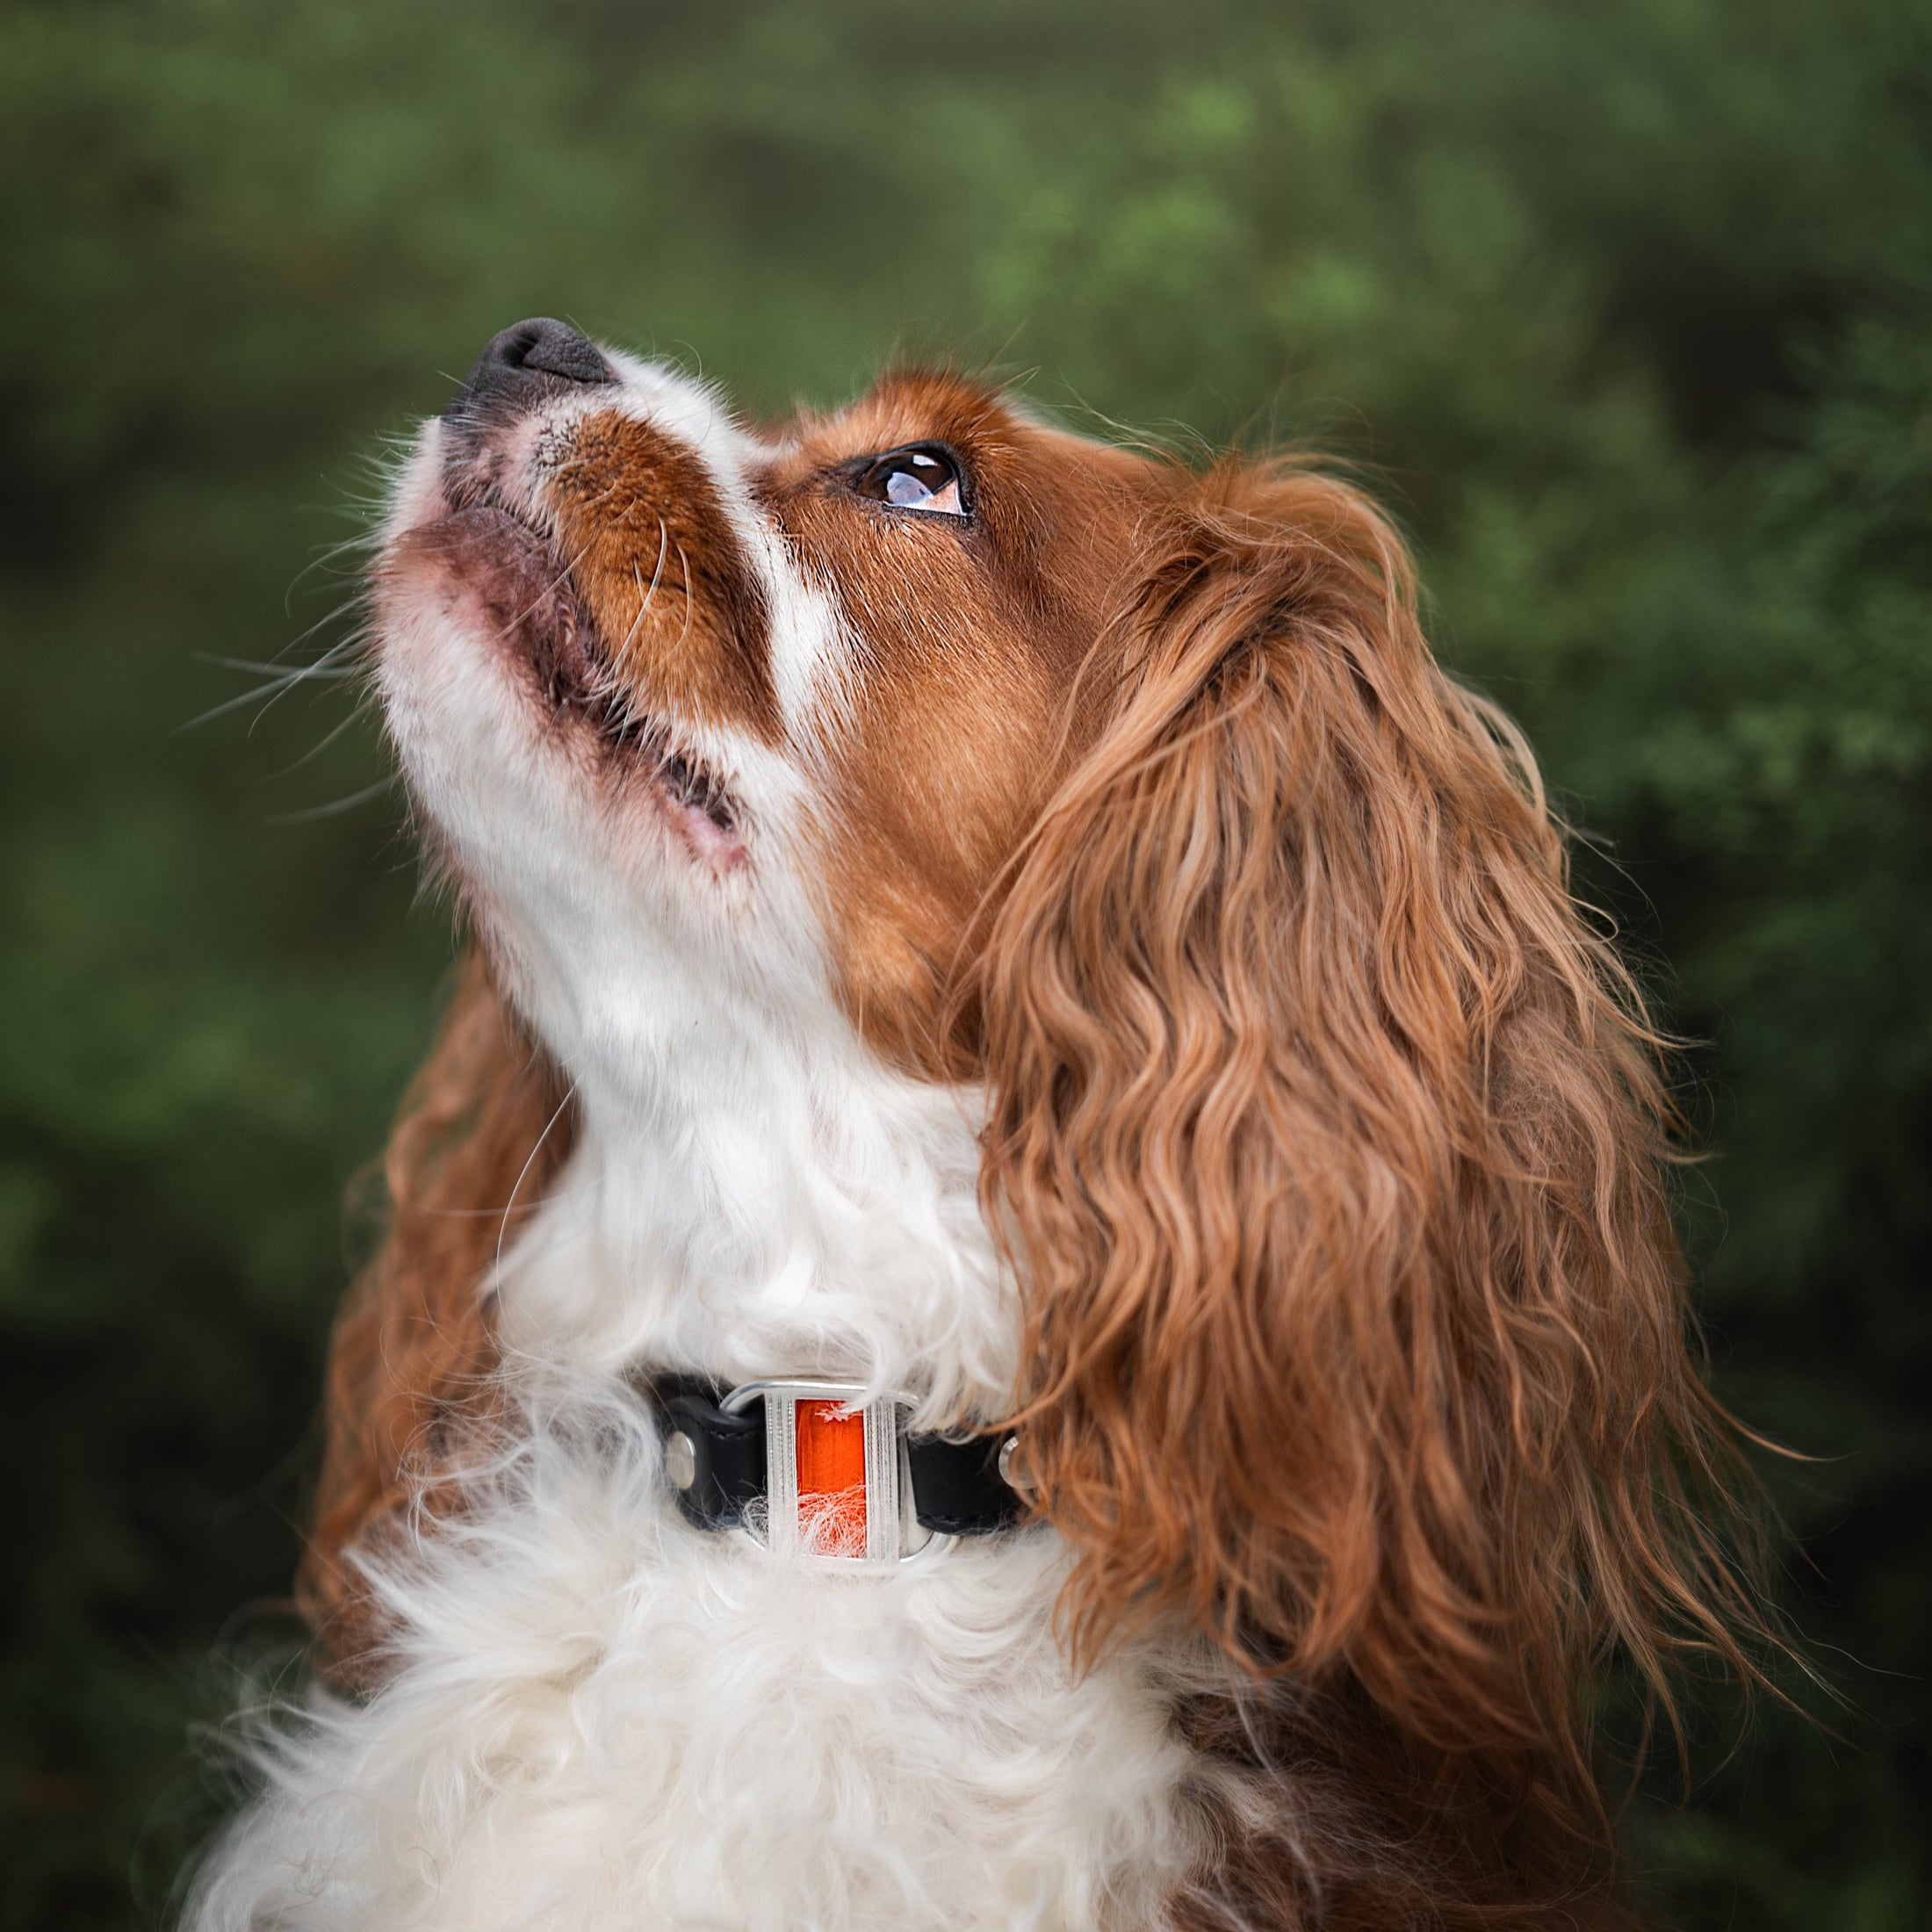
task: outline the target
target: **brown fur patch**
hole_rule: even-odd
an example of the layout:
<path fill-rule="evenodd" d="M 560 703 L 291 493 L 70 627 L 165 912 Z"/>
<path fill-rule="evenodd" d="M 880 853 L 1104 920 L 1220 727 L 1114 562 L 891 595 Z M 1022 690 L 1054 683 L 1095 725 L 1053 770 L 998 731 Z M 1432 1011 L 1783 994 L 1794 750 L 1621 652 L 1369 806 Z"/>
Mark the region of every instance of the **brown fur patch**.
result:
<path fill-rule="evenodd" d="M 778 736 L 778 714 L 769 662 L 769 610 L 710 475 L 693 452 L 660 431 L 613 411 L 598 411 L 573 420 L 562 432 L 547 491 L 562 554 L 579 592 L 592 613 L 619 683 L 637 694 L 643 709 L 746 730 L 769 742 Z"/>
<path fill-rule="evenodd" d="M 1200 1806 L 1213 1852 L 1173 1904 L 1173 1932 L 1637 1932 L 1636 1922 L 1616 1902 L 1607 1848 L 1561 1815 L 1531 1761 L 1434 1751 L 1406 1734 L 1349 1681 L 1313 1690 L 1296 1683 L 1249 1684 L 1241 1696 L 1186 1697 L 1176 1709 L 1179 1729 L 1196 1755 L 1189 1799 Z"/>
<path fill-rule="evenodd" d="M 439 1501 L 436 1472 L 488 1417 L 497 1352 L 480 1283 L 501 1243 L 540 1203 L 576 1137 L 561 1081 L 503 1008 L 480 953 L 471 952 L 429 1055 L 402 1101 L 383 1164 L 391 1220 L 381 1250 L 353 1286 L 331 1339 L 324 1401 L 325 1453 L 310 1534 L 297 1577 L 297 1603 L 319 1640 L 333 1675 L 356 1684 L 377 1676 L 383 1634 L 352 1556 L 398 1531 L 413 1504 Z"/>

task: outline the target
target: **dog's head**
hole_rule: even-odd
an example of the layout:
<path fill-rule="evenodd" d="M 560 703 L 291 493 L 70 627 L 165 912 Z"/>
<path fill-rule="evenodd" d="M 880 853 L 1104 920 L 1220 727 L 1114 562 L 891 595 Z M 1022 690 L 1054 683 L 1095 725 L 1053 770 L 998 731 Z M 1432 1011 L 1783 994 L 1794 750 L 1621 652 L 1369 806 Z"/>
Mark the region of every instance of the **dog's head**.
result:
<path fill-rule="evenodd" d="M 1659 1178 L 1663 1105 L 1631 984 L 1569 898 L 1562 848 L 1521 740 L 1431 661 L 1398 540 L 1357 490 L 1303 466 L 1230 459 L 1205 469 L 1074 436 L 988 387 L 941 374 L 891 375 L 853 407 L 768 433 L 741 425 L 707 387 L 534 321 L 497 338 L 405 472 L 377 575 L 378 679 L 411 789 L 513 1006 L 588 1107 L 650 1106 L 687 1033 L 738 1018 L 796 1049 L 966 1095 L 976 1112 L 984 1216 L 1018 1284 L 1016 1414 L 1035 1499 L 1077 1553 L 1067 1603 L 1077 1642 L 1164 1615 L 1205 1626 L 1246 1662 L 1352 1675 L 1407 1730 L 1444 1744 L 1568 1750 L 1580 1659 L 1613 1636 L 1653 1666 L 1673 1629 L 1721 1635 L 1726 1571 L 1686 1512 L 1687 1486 L 1710 1469 L 1712 1413 L 1685 1357 L 1678 1272 Z M 475 975 L 429 1085 L 486 1150 L 445 1192 L 490 1234 L 551 1099 L 518 1100 L 487 981 Z M 394 1352 L 364 1340 L 337 1377 L 337 1535 L 391 1482 L 398 1448 L 369 1418 Z M 385 1275 L 378 1316 L 476 1296 L 472 1236 Z"/>
<path fill-rule="evenodd" d="M 481 931 L 526 1009 L 580 1078 L 605 1077 L 568 1035 L 601 1027 L 603 1045 L 658 1027 L 611 1009 L 638 982 L 661 1007 L 667 980 L 754 984 L 762 1006 L 818 1030 L 827 1003 L 883 1060 L 926 1076 L 970 1079 L 978 1070 L 977 1022 L 963 990 L 1048 801 L 1097 739 L 1142 645 L 1132 618 L 1144 559 L 1200 494 L 1183 472 L 1046 427 L 987 389 L 936 374 L 890 377 L 857 407 L 763 436 L 740 428 L 713 393 L 674 373 L 603 355 L 557 323 L 527 322 L 494 342 L 412 465 L 379 573 L 379 676 L 391 726 L 418 799 Z"/>

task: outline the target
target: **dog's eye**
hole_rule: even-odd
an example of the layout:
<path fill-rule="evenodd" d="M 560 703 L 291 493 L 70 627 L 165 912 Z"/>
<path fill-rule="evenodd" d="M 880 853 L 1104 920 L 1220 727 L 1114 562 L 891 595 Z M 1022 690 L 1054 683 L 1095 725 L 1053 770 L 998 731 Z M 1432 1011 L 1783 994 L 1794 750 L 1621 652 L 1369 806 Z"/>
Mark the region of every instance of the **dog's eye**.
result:
<path fill-rule="evenodd" d="M 861 496 L 902 508 L 944 515 L 964 516 L 963 474 L 958 460 L 941 445 L 910 445 L 875 457 L 857 472 L 854 486 Z"/>

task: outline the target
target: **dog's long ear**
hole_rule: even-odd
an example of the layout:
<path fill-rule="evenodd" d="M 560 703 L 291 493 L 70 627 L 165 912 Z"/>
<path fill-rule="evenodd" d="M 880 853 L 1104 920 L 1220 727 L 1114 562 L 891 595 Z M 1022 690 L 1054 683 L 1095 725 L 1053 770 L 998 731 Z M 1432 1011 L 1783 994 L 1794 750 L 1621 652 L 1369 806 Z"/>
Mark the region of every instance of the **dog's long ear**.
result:
<path fill-rule="evenodd" d="M 1692 1506 L 1705 1480 L 1727 1468 L 1727 1425 L 1696 1376 L 1662 1173 L 1668 1111 L 1634 988 L 1569 896 L 1563 842 L 1516 732 L 1432 663 L 1398 539 L 1361 496 L 1339 482 L 1287 469 L 1233 465 L 1204 479 L 1152 556 L 1118 654 L 1119 689 L 1096 742 L 1048 811 L 991 934 L 981 984 L 991 1098 L 983 1186 L 990 1219 L 1013 1249 L 1029 1315 L 1025 1455 L 1043 1507 L 1078 1553 L 1063 1608 L 1082 1652 L 1138 1618 L 1185 1612 L 1250 1666 L 1351 1675 L 1410 1734 L 1444 1748 L 1509 1748 L 1576 1762 L 1576 1683 L 1593 1653 L 1621 1641 L 1650 1674 L 1680 1640 L 1725 1648 L 1749 1603 Z"/>
<path fill-rule="evenodd" d="M 566 1099 L 554 1069 L 530 1043 L 502 1006 L 480 954 L 471 952 L 431 1051 L 403 1100 L 383 1160 L 391 1215 L 383 1245 L 352 1287 L 332 1338 L 325 1388 L 325 1452 L 312 1533 L 297 1576 L 297 1603 L 338 1671 L 351 1677 L 374 1637 L 349 1552 L 390 1528 L 422 1489 L 465 1422 L 481 1416 L 495 1356 L 485 1292 L 501 1242 L 539 1202 L 573 1139 Z"/>

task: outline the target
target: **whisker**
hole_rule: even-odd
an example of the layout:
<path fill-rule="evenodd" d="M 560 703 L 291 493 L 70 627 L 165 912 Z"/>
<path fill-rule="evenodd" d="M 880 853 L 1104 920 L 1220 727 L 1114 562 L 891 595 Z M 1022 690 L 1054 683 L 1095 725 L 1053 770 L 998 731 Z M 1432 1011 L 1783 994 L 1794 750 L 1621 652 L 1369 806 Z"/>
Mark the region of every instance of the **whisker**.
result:
<path fill-rule="evenodd" d="M 646 604 L 655 596 L 667 558 L 668 540 L 667 524 L 660 514 L 658 518 L 660 533 L 660 548 L 650 587 L 645 598 Z"/>
<path fill-rule="evenodd" d="M 271 661 L 267 662 L 195 652 L 197 660 L 217 667 L 272 676 L 276 685 L 289 681 L 332 681 L 352 678 L 361 674 L 359 667 L 329 664 L 328 656 L 306 666 L 284 667 Z"/>
<path fill-rule="evenodd" d="M 304 681 L 302 677 L 284 675 L 217 704 L 174 727 L 170 735 L 183 735 L 227 714 L 262 701 L 264 711 L 297 682 Z M 251 734 L 256 721 L 251 719 Z"/>
<path fill-rule="evenodd" d="M 400 783 L 400 774 L 393 774 L 384 779 L 345 797 L 321 805 L 265 816 L 262 822 L 269 825 L 284 825 L 328 818 L 347 812 L 393 789 Z"/>
<path fill-rule="evenodd" d="M 362 633 L 358 630 L 329 647 L 306 666 L 292 667 L 268 689 L 269 694 L 248 727 L 251 737 L 265 716 L 288 692 L 311 679 L 314 674 L 325 673 L 347 652 L 353 650 L 360 642 Z M 354 602 L 347 602 L 295 641 L 301 643 L 324 623 L 338 620 L 354 608 Z"/>
<path fill-rule="evenodd" d="M 380 530 L 370 526 L 371 509 L 335 505 L 337 514 L 355 516 L 366 526 L 354 535 L 321 546 L 317 554 L 299 569 L 285 590 L 284 614 L 291 614 L 294 595 L 307 580 L 356 552 L 374 551 L 380 540 Z"/>

